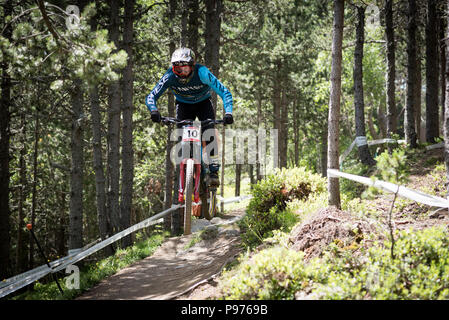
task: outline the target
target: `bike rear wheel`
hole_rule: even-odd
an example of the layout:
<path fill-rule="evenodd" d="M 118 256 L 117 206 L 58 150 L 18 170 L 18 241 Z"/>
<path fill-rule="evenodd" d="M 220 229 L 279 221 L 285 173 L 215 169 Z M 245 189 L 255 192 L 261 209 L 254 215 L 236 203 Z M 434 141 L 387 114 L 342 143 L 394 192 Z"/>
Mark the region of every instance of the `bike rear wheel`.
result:
<path fill-rule="evenodd" d="M 188 235 L 191 234 L 191 224 L 192 204 L 193 200 L 194 168 L 194 159 L 188 159 L 186 165 L 186 175 L 185 193 L 184 227 L 184 235 Z"/>

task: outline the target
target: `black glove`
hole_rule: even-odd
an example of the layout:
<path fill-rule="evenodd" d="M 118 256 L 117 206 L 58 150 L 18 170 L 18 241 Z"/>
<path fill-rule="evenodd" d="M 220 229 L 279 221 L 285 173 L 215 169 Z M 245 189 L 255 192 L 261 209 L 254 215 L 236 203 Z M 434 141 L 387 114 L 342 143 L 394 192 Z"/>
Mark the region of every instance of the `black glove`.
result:
<path fill-rule="evenodd" d="M 226 113 L 228 114 L 225 114 L 224 119 L 224 123 L 227 124 L 232 124 L 234 122 L 233 117 L 234 116 L 230 113 Z"/>
<path fill-rule="evenodd" d="M 161 116 L 159 112 L 160 111 L 154 110 L 156 111 L 151 111 L 151 120 L 154 122 L 159 123 L 161 120 Z"/>

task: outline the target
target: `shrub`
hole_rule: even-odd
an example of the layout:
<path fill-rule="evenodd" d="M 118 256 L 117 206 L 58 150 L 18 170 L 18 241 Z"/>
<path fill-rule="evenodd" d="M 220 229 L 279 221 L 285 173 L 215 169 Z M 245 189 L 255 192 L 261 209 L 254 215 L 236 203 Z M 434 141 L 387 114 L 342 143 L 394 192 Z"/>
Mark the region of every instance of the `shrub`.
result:
<path fill-rule="evenodd" d="M 309 172 L 304 168 L 294 168 L 278 170 L 273 174 L 268 176 L 253 186 L 252 193 L 252 198 L 247 208 L 247 214 L 239 223 L 242 233 L 243 244 L 248 247 L 253 247 L 261 243 L 264 239 L 273 235 L 272 230 L 278 230 L 287 231 L 297 223 L 298 219 L 297 215 L 287 206 L 291 201 L 308 199 L 309 195 L 326 191 L 326 180 L 320 176 Z"/>
<path fill-rule="evenodd" d="M 303 254 L 295 251 L 280 247 L 263 250 L 252 257 L 254 258 L 242 262 L 235 270 L 229 271 L 224 271 L 220 288 L 223 295 L 222 298 L 231 300 L 278 299 L 293 299 L 295 292 L 299 290 L 302 280 L 304 277 Z"/>
<path fill-rule="evenodd" d="M 375 246 L 369 249 L 366 255 L 357 258 L 351 254 L 334 259 L 328 255 L 325 262 L 331 266 L 327 279 L 318 285 L 314 293 L 316 297 L 327 299 L 449 299 L 449 235 L 447 231 L 439 227 L 415 232 L 411 230 L 401 232 L 396 240 L 395 247 L 395 259 L 390 258 L 388 242 L 381 246 Z"/>

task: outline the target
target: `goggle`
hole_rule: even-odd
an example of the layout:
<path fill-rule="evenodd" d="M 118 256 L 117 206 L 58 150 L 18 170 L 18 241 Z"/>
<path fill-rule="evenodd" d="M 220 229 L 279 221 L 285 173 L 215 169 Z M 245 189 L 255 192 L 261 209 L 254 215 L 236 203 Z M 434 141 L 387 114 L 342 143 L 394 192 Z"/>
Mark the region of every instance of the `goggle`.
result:
<path fill-rule="evenodd" d="M 179 76 L 185 76 L 189 75 L 192 70 L 192 66 L 190 64 L 181 62 L 182 63 L 173 63 L 173 72 Z"/>

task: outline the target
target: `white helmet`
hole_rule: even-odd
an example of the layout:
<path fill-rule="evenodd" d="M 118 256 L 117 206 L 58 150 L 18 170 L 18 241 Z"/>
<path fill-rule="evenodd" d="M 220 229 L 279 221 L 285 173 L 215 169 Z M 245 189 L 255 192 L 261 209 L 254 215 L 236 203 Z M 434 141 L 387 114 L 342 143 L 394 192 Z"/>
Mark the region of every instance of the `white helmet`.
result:
<path fill-rule="evenodd" d="M 175 64 L 183 62 L 193 66 L 195 61 L 195 56 L 194 52 L 190 49 L 188 48 L 182 47 L 175 50 L 172 55 L 171 60 L 172 65 Z"/>

